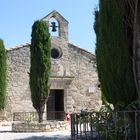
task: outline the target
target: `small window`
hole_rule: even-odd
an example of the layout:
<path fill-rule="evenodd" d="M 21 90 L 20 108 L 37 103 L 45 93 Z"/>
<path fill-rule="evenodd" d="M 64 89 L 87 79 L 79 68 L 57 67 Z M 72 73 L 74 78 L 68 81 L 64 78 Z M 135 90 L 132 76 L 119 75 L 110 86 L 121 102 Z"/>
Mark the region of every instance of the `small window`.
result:
<path fill-rule="evenodd" d="M 51 56 L 53 59 L 57 59 L 61 57 L 62 55 L 61 51 L 60 50 L 56 48 L 52 48 L 51 51 Z"/>

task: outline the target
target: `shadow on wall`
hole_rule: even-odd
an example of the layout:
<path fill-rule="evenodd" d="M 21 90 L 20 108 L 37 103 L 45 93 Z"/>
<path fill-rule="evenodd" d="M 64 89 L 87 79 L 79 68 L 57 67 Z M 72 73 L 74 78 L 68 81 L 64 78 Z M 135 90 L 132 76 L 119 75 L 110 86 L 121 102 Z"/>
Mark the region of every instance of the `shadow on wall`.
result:
<path fill-rule="evenodd" d="M 70 136 L 54 135 L 56 136 L 52 137 L 48 136 L 49 137 L 43 136 L 34 136 L 26 138 L 20 139 L 20 140 L 70 140 Z M 19 140 L 19 139 L 15 139 L 15 140 Z"/>

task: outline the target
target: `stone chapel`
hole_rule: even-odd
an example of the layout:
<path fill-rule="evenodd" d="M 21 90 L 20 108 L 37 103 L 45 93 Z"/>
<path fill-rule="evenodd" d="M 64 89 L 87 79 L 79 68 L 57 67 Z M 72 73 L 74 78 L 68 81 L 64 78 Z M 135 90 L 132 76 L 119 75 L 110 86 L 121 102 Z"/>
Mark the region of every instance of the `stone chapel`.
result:
<path fill-rule="evenodd" d="M 52 119 L 52 116 L 50 116 L 51 112 L 57 112 L 61 111 L 66 112 L 80 112 L 81 109 L 98 110 L 101 104 L 100 93 L 98 78 L 96 67 L 96 60 L 95 55 L 69 42 L 68 37 L 68 21 L 61 15 L 57 11 L 53 11 L 42 19 L 48 23 L 52 18 L 57 21 L 57 28 L 58 32 L 57 36 L 51 36 L 51 41 L 52 45 L 51 52 L 52 61 L 51 78 L 51 83 L 50 96 L 46 105 L 46 110 L 48 118 Z M 30 43 L 26 43 L 26 44 L 7 50 L 7 81 L 7 98 L 6 107 L 3 112 L 3 116 L 8 120 L 12 120 L 12 114 L 15 112 L 30 112 L 35 111 L 32 105 L 30 94 L 29 78 L 30 64 Z"/>

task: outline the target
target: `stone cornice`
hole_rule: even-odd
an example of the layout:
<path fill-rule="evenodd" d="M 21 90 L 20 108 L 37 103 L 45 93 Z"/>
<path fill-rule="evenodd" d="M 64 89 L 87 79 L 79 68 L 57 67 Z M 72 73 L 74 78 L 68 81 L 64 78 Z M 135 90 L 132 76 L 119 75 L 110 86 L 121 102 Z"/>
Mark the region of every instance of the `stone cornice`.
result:
<path fill-rule="evenodd" d="M 75 77 L 73 76 L 51 76 L 50 79 L 73 79 Z"/>

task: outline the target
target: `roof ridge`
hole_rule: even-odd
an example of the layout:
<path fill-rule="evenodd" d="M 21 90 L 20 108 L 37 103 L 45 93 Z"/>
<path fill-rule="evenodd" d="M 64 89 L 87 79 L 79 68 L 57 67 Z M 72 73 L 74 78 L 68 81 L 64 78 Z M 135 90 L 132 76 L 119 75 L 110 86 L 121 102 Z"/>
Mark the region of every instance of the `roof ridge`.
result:
<path fill-rule="evenodd" d="M 23 44 L 17 45 L 15 46 L 10 48 L 6 48 L 7 51 L 9 51 L 21 48 L 31 44 L 32 43 L 28 42 Z"/>
<path fill-rule="evenodd" d="M 84 49 L 73 43 L 68 42 L 70 43 L 68 44 L 70 44 L 76 47 L 76 48 L 81 50 L 85 52 L 95 56 L 95 53 L 93 53 L 85 49 Z"/>

